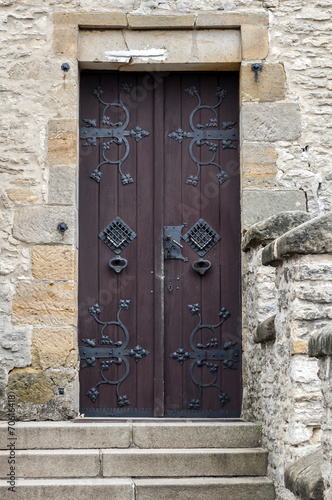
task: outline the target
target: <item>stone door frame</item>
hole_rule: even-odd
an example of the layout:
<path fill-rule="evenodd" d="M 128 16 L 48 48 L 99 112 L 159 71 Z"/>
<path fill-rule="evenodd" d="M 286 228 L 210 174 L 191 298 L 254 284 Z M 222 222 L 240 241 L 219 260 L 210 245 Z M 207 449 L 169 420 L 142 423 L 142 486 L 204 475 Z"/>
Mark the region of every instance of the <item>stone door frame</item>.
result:
<path fill-rule="evenodd" d="M 190 14 L 150 15 L 127 14 L 118 12 L 99 13 L 53 12 L 54 29 L 52 35 L 53 61 L 57 60 L 63 80 L 63 88 L 69 83 L 75 87 L 66 106 L 70 119 L 56 117 L 49 122 L 48 133 L 48 164 L 68 166 L 65 174 L 73 177 L 72 181 L 77 187 L 77 174 L 74 165 L 78 168 L 78 133 L 79 71 L 84 68 L 97 69 L 124 69 L 123 64 L 113 63 L 98 60 L 97 54 L 84 58 L 85 53 L 82 47 L 82 40 L 93 31 L 97 40 L 106 33 L 135 33 L 137 37 L 147 36 L 154 32 L 176 31 L 182 35 L 190 33 L 187 40 L 194 39 L 200 30 L 217 30 L 216 36 L 226 37 L 235 32 L 238 45 L 237 57 L 220 56 L 222 62 L 209 63 L 208 50 L 198 57 L 194 68 L 179 59 L 176 50 L 171 55 L 173 69 L 178 71 L 193 70 L 240 70 L 240 135 L 242 186 L 242 228 L 247 228 L 260 217 L 257 195 L 252 189 L 258 188 L 260 197 L 266 197 L 268 206 L 275 205 L 275 211 L 294 209 L 296 196 L 301 193 L 290 190 L 275 190 L 276 156 L 275 141 L 296 139 L 300 134 L 300 125 L 289 126 L 289 123 L 299 123 L 299 110 L 297 104 L 284 102 L 286 90 L 284 69 L 281 63 L 269 64 L 264 62 L 269 52 L 268 37 L 269 13 L 263 10 L 256 12 L 202 12 Z M 62 234 L 58 234 L 56 241 L 66 245 L 76 242 L 75 227 L 75 210 L 62 207 L 60 216 L 65 218 L 66 210 L 70 212 L 69 230 Z M 136 61 L 136 68 L 145 71 L 156 71 L 168 68 L 161 63 L 156 67 L 149 61 Z M 78 411 L 78 388 L 71 393 L 73 412 Z M 260 129 L 256 126 L 262 115 L 272 122 L 264 130 L 264 122 Z M 132 62 L 127 65 L 128 70 L 132 70 Z M 76 321 L 73 316 L 73 326 Z"/>

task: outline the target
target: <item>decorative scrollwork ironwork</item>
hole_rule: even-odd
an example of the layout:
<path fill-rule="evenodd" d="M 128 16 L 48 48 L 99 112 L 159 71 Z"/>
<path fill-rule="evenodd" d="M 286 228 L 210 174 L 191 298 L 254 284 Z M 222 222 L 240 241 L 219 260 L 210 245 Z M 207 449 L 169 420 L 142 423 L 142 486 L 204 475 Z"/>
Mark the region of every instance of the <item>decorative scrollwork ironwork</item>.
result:
<path fill-rule="evenodd" d="M 99 183 L 101 179 L 102 173 L 100 169 L 103 164 L 111 164 L 118 165 L 118 170 L 121 177 L 122 184 L 125 185 L 135 182 L 129 173 L 124 174 L 122 171 L 122 165 L 128 156 L 130 151 L 129 143 L 126 137 L 132 137 L 137 142 L 150 134 L 137 125 L 131 130 L 126 130 L 130 119 L 129 111 L 123 102 L 123 94 L 131 92 L 132 86 L 124 82 L 121 87 L 119 102 L 108 103 L 102 100 L 103 90 L 99 87 L 93 90 L 92 93 L 104 107 L 102 118 L 102 125 L 112 128 L 97 128 L 97 123 L 96 119 L 84 118 L 83 120 L 86 125 L 80 129 L 80 138 L 84 140 L 83 146 L 89 147 L 97 145 L 97 138 L 103 139 L 108 137 L 109 140 L 101 144 L 101 149 L 103 160 L 91 173 L 90 177 Z M 112 144 L 119 146 L 125 144 L 125 151 L 122 157 L 118 160 L 111 160 L 106 155 L 107 151 L 111 149 Z M 120 121 L 115 123 L 111 122 L 107 112 L 112 107 L 120 108 L 125 113 L 125 119 L 124 123 Z"/>
<path fill-rule="evenodd" d="M 216 331 L 230 316 L 230 312 L 225 308 L 221 308 L 219 313 L 220 321 L 214 325 L 202 324 L 202 320 L 199 303 L 188 305 L 191 315 L 198 315 L 199 321 L 197 325 L 190 334 L 190 345 L 193 352 L 188 352 L 181 348 L 169 355 L 171 358 L 183 365 L 185 361 L 189 359 L 193 360 L 190 369 L 190 375 L 192 380 L 199 390 L 199 397 L 191 400 L 189 405 L 189 409 L 194 410 L 199 410 L 202 396 L 202 389 L 210 387 L 214 387 L 220 391 L 219 398 L 221 408 L 230 401 L 229 397 L 217 383 L 219 365 L 214 362 L 219 361 L 223 361 L 224 369 L 236 369 L 233 364 L 240 361 L 240 350 L 234 348 L 236 341 L 225 341 L 222 350 L 216 350 L 219 346 L 219 342 Z M 201 368 L 206 367 L 214 376 L 212 380 L 209 384 L 199 382 L 195 376 L 194 371 L 195 366 Z M 213 336 L 207 344 L 195 343 L 195 337 L 197 333 L 204 329 L 212 330 Z"/>
<path fill-rule="evenodd" d="M 81 359 L 85 361 L 81 368 L 96 367 L 96 360 L 100 360 L 101 380 L 86 393 L 94 404 L 100 394 L 97 388 L 104 384 L 116 385 L 117 402 L 119 407 L 131 405 L 127 395 L 120 395 L 119 390 L 121 385 L 128 377 L 130 370 L 129 363 L 127 357 L 134 357 L 136 364 L 145 357 L 149 355 L 149 352 L 138 345 L 132 349 L 128 349 L 129 339 L 129 333 L 127 328 L 122 322 L 120 318 L 120 314 L 122 310 L 128 310 L 131 302 L 130 300 L 120 300 L 116 321 L 112 321 L 104 322 L 99 320 L 98 317 L 101 312 L 98 303 L 88 309 L 90 313 L 98 324 L 102 325 L 100 344 L 109 346 L 99 348 L 95 347 L 96 343 L 95 339 L 82 339 L 86 346 L 79 346 L 79 351 Z M 113 325 L 120 327 L 125 337 L 124 342 L 120 341 L 113 342 L 108 335 L 105 335 L 105 329 Z M 120 379 L 114 380 L 109 376 L 108 379 L 105 374 L 113 364 L 117 366 L 125 364 L 125 373 Z"/>
<path fill-rule="evenodd" d="M 218 123 L 217 109 L 226 97 L 227 91 L 218 87 L 215 94 L 218 99 L 218 103 L 214 106 L 202 105 L 201 98 L 195 86 L 185 89 L 189 97 L 197 97 L 198 103 L 190 115 L 189 120 L 191 132 L 187 132 L 180 128 L 175 131 L 168 134 L 169 137 L 175 140 L 181 145 L 184 139 L 190 138 L 189 151 L 190 156 L 197 167 L 197 175 L 190 175 L 186 182 L 189 185 L 197 186 L 199 178 L 201 167 L 210 165 L 215 166 L 219 169 L 217 176 L 219 184 L 223 184 L 229 177 L 227 173 L 222 168 L 215 160 L 218 147 L 218 143 L 213 141 L 220 141 L 223 149 L 229 148 L 234 149 L 238 148 L 233 143 L 238 140 L 238 130 L 235 126 L 237 121 L 223 121 L 220 130 Z M 193 147 L 195 144 L 200 147 L 204 145 L 208 146 L 209 150 L 212 154 L 211 160 L 204 162 L 197 159 L 193 151 Z M 210 118 L 208 123 L 204 124 L 194 124 L 194 115 L 203 109 L 210 110 L 214 116 Z"/>

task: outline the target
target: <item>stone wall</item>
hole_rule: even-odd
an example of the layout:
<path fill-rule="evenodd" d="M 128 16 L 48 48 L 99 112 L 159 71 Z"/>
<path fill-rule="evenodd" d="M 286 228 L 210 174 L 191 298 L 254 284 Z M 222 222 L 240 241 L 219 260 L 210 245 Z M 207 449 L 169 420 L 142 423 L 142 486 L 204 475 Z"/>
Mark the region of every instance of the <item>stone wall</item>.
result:
<path fill-rule="evenodd" d="M 263 443 L 269 450 L 269 473 L 275 482 L 280 500 L 289 500 L 295 498 L 284 486 L 284 472 L 287 465 L 307 454 L 320 444 L 323 423 L 326 465 L 326 483 L 331 480 L 330 451 L 330 402 L 331 398 L 328 367 L 328 361 L 321 362 L 319 374 L 322 380 L 325 397 L 322 402 L 322 385 L 318 375 L 318 364 L 316 358 L 308 356 L 308 343 L 327 328 L 331 328 L 332 310 L 332 261 L 330 237 L 331 215 L 321 216 L 305 221 L 307 214 L 295 213 L 284 213 L 257 224 L 248 231 L 243 244 L 247 265 L 244 277 L 246 289 L 247 323 L 244 335 L 245 348 L 244 359 L 244 399 L 243 416 L 248 419 L 261 421 L 263 428 Z M 269 322 L 261 323 L 271 317 L 275 331 L 273 339 Z M 267 277 L 263 280 L 259 279 L 263 275 Z M 256 329 L 260 325 L 259 336 Z M 262 335 L 266 328 L 266 338 Z"/>

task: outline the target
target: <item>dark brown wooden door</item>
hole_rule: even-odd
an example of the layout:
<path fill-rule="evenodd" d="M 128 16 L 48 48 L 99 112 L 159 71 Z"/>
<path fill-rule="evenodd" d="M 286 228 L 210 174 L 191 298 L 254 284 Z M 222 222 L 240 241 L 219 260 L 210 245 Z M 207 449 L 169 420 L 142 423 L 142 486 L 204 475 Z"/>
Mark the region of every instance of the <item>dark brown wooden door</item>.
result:
<path fill-rule="evenodd" d="M 79 323 L 81 412 L 88 416 L 239 417 L 241 402 L 240 212 L 240 194 L 238 124 L 238 73 L 146 73 L 82 72 L 81 78 L 79 205 Z"/>

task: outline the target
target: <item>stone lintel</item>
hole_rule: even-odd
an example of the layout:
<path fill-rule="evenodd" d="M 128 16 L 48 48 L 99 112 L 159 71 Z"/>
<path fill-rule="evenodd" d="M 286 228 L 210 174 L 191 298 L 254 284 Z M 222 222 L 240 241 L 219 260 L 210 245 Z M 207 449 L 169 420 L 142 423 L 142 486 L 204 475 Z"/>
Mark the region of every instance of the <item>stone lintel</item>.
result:
<path fill-rule="evenodd" d="M 323 500 L 323 494 L 324 486 L 321 469 L 323 460 L 321 447 L 294 462 L 286 467 L 285 472 L 285 487 L 303 500 Z"/>
<path fill-rule="evenodd" d="M 311 219 L 311 215 L 305 212 L 299 211 L 288 211 L 286 212 L 281 212 L 259 222 L 250 227 L 250 229 L 244 234 L 242 245 L 242 251 L 246 252 L 252 248 L 258 246 L 265 246 L 288 231 Z"/>
<path fill-rule="evenodd" d="M 328 325 L 320 331 L 316 333 L 310 338 L 308 348 L 310 358 L 311 357 L 315 357 L 320 358 L 318 357 L 332 356 L 332 326 Z"/>
<path fill-rule="evenodd" d="M 253 340 L 256 344 L 273 340 L 275 340 L 276 336 L 275 323 L 275 319 L 276 315 L 273 315 L 258 325 L 254 333 Z"/>
<path fill-rule="evenodd" d="M 147 29 L 177 29 L 190 28 L 194 29 L 217 28 L 239 28 L 243 25 L 250 25 L 254 26 L 265 27 L 269 25 L 269 13 L 265 11 L 240 12 L 201 12 L 185 14 L 170 14 L 158 13 L 150 15 L 132 14 L 126 14 L 122 12 L 53 12 L 53 20 L 55 25 L 75 25 L 81 28 L 92 28 L 103 29 L 112 28 Z"/>
<path fill-rule="evenodd" d="M 263 265 L 268 265 L 277 266 L 285 259 L 298 254 L 301 255 L 332 254 L 332 241 L 331 237 L 332 227 L 332 213 L 328 213 L 314 218 L 289 231 L 265 247 L 262 254 L 262 261 Z"/>

